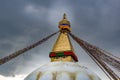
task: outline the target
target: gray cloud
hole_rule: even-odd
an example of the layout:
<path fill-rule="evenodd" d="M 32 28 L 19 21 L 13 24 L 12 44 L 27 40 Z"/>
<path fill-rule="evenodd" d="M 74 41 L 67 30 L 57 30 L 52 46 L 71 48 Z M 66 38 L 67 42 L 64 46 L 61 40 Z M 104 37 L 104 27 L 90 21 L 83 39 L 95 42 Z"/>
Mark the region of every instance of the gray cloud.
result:
<path fill-rule="evenodd" d="M 5 0 L 1 0 L 0 3 L 0 58 L 1 58 L 11 53 L 37 41 L 47 35 L 58 30 L 57 27 L 57 22 L 61 19 L 64 12 L 68 13 L 68 19 L 70 19 L 72 27 L 72 32 L 78 36 L 79 37 L 93 44 L 98 46 L 111 52 L 115 55 L 120 56 L 119 52 L 120 52 L 119 47 L 120 49 L 120 36 L 119 38 L 120 30 L 120 4 L 119 6 L 120 2 L 119 0 L 85 0 L 73 1 L 63 0 L 65 1 L 59 0 L 46 1 L 36 0 L 13 0 L 9 1 Z M 0 74 L 2 75 L 9 76 L 13 74 L 21 74 L 25 73 L 27 74 L 38 67 L 43 63 L 49 61 L 48 55 L 52 48 L 52 46 L 57 36 L 55 36 L 47 42 L 36 48 L 20 56 L 1 66 L 0 67 Z M 90 59 L 86 54 L 85 56 L 83 50 L 78 48 L 78 45 L 74 42 L 72 41 L 75 48 L 76 53 L 79 57 L 80 62 L 84 65 L 89 67 L 93 70 L 95 69 L 90 66 L 94 65 L 96 64 L 92 63 L 88 64 L 89 59 L 84 59 L 84 57 L 86 57 Z"/>

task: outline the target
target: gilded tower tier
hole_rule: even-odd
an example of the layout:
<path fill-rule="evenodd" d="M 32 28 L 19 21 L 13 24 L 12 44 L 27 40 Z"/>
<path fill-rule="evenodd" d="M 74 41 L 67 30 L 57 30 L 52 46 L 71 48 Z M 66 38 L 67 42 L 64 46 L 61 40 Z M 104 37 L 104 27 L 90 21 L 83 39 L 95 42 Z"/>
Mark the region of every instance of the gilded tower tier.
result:
<path fill-rule="evenodd" d="M 77 56 L 74 54 L 74 50 L 72 45 L 68 34 L 71 30 L 70 26 L 70 22 L 67 20 L 66 15 L 65 13 L 63 16 L 63 19 L 60 21 L 58 26 L 60 30 L 60 33 L 53 47 L 52 52 L 50 52 L 50 57 L 52 62 L 57 61 L 74 62 L 77 62 L 78 61 Z"/>

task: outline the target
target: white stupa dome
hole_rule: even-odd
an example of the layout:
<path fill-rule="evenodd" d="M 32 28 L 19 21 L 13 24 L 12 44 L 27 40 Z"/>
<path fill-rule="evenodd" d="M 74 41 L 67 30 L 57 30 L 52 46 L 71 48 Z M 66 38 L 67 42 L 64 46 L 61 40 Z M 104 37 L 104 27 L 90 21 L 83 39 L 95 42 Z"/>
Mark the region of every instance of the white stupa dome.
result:
<path fill-rule="evenodd" d="M 89 70 L 85 67 L 81 66 L 77 63 L 71 62 L 51 62 L 47 64 L 45 64 L 38 69 L 33 72 L 24 79 L 25 80 L 101 80 L 98 76 Z"/>

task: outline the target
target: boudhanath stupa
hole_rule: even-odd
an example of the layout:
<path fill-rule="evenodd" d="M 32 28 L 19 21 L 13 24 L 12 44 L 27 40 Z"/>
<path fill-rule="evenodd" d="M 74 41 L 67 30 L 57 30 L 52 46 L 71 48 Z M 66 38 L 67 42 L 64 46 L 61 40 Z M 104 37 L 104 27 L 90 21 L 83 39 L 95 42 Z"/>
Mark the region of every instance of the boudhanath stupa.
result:
<path fill-rule="evenodd" d="M 65 13 L 63 16 L 63 18 L 59 23 L 58 25 L 60 33 L 54 45 L 52 50 L 49 55 L 49 56 L 51 60 L 52 61 L 48 63 L 41 66 L 37 69 L 28 75 L 24 80 L 101 80 L 96 74 L 91 71 L 86 67 L 82 66 L 79 64 L 77 56 L 75 54 L 74 49 L 70 40 L 68 33 L 72 31 L 71 30 L 70 22 L 67 20 L 66 15 Z"/>

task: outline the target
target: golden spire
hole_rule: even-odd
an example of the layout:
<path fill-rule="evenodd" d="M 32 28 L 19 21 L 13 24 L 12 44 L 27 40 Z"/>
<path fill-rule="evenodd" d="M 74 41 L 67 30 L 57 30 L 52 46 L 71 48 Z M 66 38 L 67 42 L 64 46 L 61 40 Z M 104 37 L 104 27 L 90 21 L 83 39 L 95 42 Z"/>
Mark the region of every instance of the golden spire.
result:
<path fill-rule="evenodd" d="M 74 50 L 69 37 L 68 32 L 70 32 L 70 22 L 67 20 L 66 15 L 65 13 L 63 16 L 63 21 L 62 19 L 59 23 L 60 33 L 54 45 L 51 53 L 50 54 L 51 60 L 52 62 L 57 61 L 68 61 L 69 62 L 78 61 L 77 58 L 78 57 L 74 54 Z"/>

